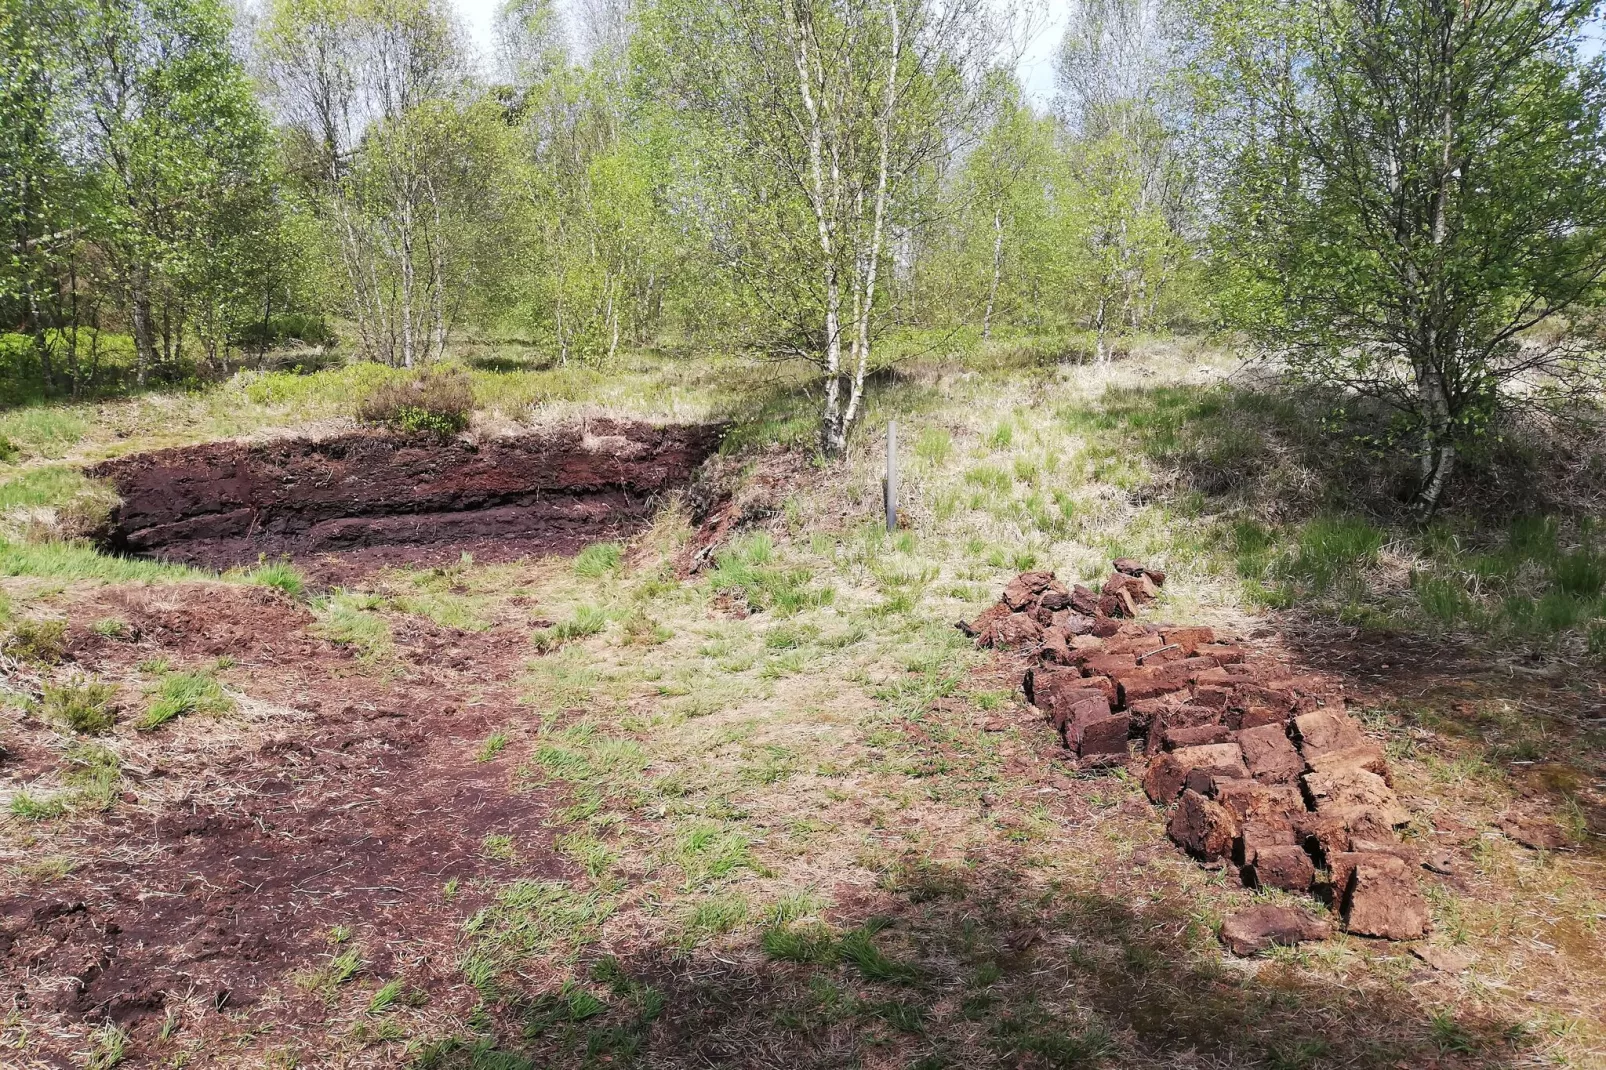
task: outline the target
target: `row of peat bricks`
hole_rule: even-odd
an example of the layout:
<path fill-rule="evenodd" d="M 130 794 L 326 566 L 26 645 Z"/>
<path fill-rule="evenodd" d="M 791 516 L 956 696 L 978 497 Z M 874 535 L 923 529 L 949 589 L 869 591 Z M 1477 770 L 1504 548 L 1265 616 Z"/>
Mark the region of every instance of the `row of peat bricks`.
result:
<path fill-rule="evenodd" d="M 1384 753 L 1347 714 L 1341 685 L 1319 674 L 1291 674 L 1285 665 L 1241 642 L 1219 639 L 1210 628 L 1141 623 L 1133 619 L 1164 583 L 1163 573 L 1120 558 L 1101 591 L 1060 583 L 1051 572 L 1025 572 L 1006 585 L 1000 602 L 963 627 L 980 645 L 1015 651 L 1029 658 L 1023 686 L 1028 700 L 1046 716 L 1084 767 L 1133 761 L 1133 740 L 1147 757 L 1142 783 L 1151 801 L 1170 808 L 1168 835 L 1201 862 L 1236 867 L 1246 885 L 1315 895 L 1326 901 L 1352 934 L 1410 940 L 1426 935 L 1429 911 L 1417 883 L 1417 857 L 1394 833 L 1411 816 L 1394 793 Z M 1264 906 L 1227 919 L 1222 938 L 1239 953 L 1328 936 L 1330 924 L 1296 910 Z"/>

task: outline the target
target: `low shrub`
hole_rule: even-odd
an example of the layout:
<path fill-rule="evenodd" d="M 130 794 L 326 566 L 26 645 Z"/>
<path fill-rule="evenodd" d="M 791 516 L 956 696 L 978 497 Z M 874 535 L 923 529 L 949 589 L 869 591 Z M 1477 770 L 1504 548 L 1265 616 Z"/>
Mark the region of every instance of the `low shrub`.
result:
<path fill-rule="evenodd" d="M 446 438 L 465 429 L 474 405 L 473 390 L 468 377 L 460 372 L 425 372 L 405 381 L 386 383 L 376 388 L 358 403 L 357 416 L 360 422 L 404 433 L 427 433 Z"/>

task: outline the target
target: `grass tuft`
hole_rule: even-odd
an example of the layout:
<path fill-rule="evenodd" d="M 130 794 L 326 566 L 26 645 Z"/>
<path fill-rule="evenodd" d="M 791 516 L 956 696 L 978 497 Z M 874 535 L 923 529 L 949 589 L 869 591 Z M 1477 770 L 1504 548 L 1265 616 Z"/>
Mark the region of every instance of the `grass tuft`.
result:
<path fill-rule="evenodd" d="M 574 640 L 599 634 L 606 627 L 607 615 L 599 607 L 583 605 L 576 609 L 570 618 L 551 627 L 534 631 L 532 641 L 539 652 L 544 654 L 552 652 Z"/>
<path fill-rule="evenodd" d="M 66 725 L 74 731 L 86 735 L 103 735 L 111 731 L 116 722 L 116 710 L 111 704 L 117 690 L 112 684 L 75 677 L 67 683 L 59 685 L 43 684 L 41 710 L 47 719 Z"/>
<path fill-rule="evenodd" d="M 179 717 L 195 713 L 222 715 L 234 711 L 235 701 L 225 694 L 215 677 L 201 673 L 171 673 L 164 676 L 156 691 L 156 696 L 135 726 L 140 731 L 151 731 Z"/>
<path fill-rule="evenodd" d="M 622 565 L 622 548 L 618 543 L 606 542 L 589 545 L 576 556 L 573 566 L 575 573 L 581 577 L 595 579 L 617 572 Z"/>
<path fill-rule="evenodd" d="M 42 664 L 58 664 L 66 654 L 67 642 L 66 631 L 67 623 L 63 620 L 33 620 L 25 619 L 16 622 L 3 645 L 4 651 L 20 660 Z"/>
<path fill-rule="evenodd" d="M 246 574 L 247 581 L 255 585 L 277 588 L 293 598 L 300 598 L 305 592 L 307 585 L 304 573 L 288 562 L 268 562 L 260 565 Z"/>

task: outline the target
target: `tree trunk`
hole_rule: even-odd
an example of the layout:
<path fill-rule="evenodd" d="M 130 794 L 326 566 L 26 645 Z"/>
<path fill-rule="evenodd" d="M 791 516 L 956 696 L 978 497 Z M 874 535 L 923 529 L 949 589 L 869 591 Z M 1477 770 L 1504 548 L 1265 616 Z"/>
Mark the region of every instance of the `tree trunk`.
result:
<path fill-rule="evenodd" d="M 401 279 L 400 318 L 402 361 L 403 367 L 411 369 L 414 365 L 414 306 L 415 266 L 413 262 L 412 206 L 404 200 L 400 213 L 401 251 L 400 259 Z"/>
<path fill-rule="evenodd" d="M 1431 519 L 1439 506 L 1443 492 L 1453 472 L 1457 456 L 1457 449 L 1453 442 L 1443 442 L 1425 452 L 1423 459 L 1423 467 L 1426 478 L 1415 503 L 1423 520 Z"/>
<path fill-rule="evenodd" d="M 1095 354 L 1096 362 L 1100 364 L 1106 363 L 1108 359 L 1108 352 L 1105 341 L 1106 319 L 1108 299 L 1107 294 L 1101 292 L 1099 297 L 1094 322 L 1095 336 Z"/>
<path fill-rule="evenodd" d="M 990 338 L 992 320 L 994 312 L 996 299 L 1000 283 L 1003 236 L 1001 205 L 994 210 L 994 241 L 991 284 L 985 309 L 982 337 L 985 340 Z"/>
<path fill-rule="evenodd" d="M 836 456 L 846 451 L 846 432 L 853 423 L 863 396 L 863 387 L 871 349 L 870 320 L 874 302 L 880 256 L 882 252 L 889 184 L 892 125 L 898 102 L 898 61 L 902 47 L 901 27 L 895 0 L 888 1 L 891 36 L 888 47 L 886 99 L 877 123 L 879 144 L 877 181 L 868 251 L 856 258 L 856 269 L 863 282 L 855 279 L 856 296 L 855 300 L 856 326 L 854 371 L 848 403 L 842 417 Z M 862 218 L 862 209 L 856 208 L 856 217 Z"/>
<path fill-rule="evenodd" d="M 841 378 L 840 282 L 837 271 L 832 217 L 828 206 L 836 200 L 827 194 L 824 164 L 824 131 L 820 108 L 813 89 L 819 61 L 809 48 L 807 35 L 799 22 L 795 8 L 787 3 L 785 12 L 798 80 L 798 89 L 808 121 L 809 184 L 806 191 L 815 218 L 817 235 L 822 254 L 821 277 L 825 303 L 824 315 L 823 362 L 826 376 L 821 423 L 821 450 L 828 457 L 838 457 L 845 451 L 846 423 L 842 409 Z M 833 186 L 837 184 L 839 172 L 833 167 Z"/>
<path fill-rule="evenodd" d="M 1420 458 L 1420 484 L 1414 504 L 1423 519 L 1430 518 L 1437 510 L 1444 490 L 1453 470 L 1457 455 L 1453 432 L 1450 401 L 1442 373 L 1432 359 L 1419 357 L 1414 362 L 1420 413 L 1423 420 L 1423 443 Z"/>
<path fill-rule="evenodd" d="M 148 374 L 155 362 L 155 349 L 147 269 L 142 265 L 136 267 L 131 275 L 130 286 L 132 331 L 136 354 L 136 384 L 142 388 L 147 384 Z"/>
<path fill-rule="evenodd" d="M 433 346 L 434 354 L 437 359 L 444 359 L 447 344 L 448 332 L 445 311 L 444 284 L 445 267 L 442 248 L 444 237 L 439 201 L 433 182 L 426 178 L 426 188 L 432 212 L 433 228 L 426 236 L 430 258 L 431 276 L 431 307 L 434 331 Z"/>

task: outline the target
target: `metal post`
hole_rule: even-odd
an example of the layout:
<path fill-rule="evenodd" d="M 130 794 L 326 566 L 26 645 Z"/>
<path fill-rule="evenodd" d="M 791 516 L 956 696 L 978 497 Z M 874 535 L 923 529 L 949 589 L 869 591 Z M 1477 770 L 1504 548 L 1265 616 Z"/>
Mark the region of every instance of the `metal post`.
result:
<path fill-rule="evenodd" d="M 897 504 L 898 500 L 897 485 L 897 425 L 894 419 L 888 423 L 886 445 L 886 475 L 884 483 L 884 494 L 886 523 L 888 532 L 896 532 L 898 525 Z"/>

